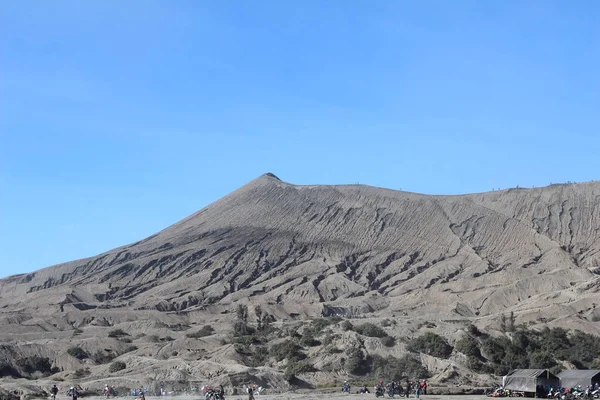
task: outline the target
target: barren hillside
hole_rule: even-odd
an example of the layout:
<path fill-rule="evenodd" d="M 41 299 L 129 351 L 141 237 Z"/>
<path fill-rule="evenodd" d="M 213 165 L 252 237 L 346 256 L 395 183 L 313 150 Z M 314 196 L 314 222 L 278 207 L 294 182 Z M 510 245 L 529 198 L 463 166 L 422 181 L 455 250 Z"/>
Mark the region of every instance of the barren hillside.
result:
<path fill-rule="evenodd" d="M 459 196 L 430 196 L 358 185 L 328 186 L 297 186 L 283 182 L 273 175 L 267 173 L 198 212 L 146 239 L 99 255 L 0 280 L 0 341 L 23 344 L 19 351 L 49 356 L 55 365 L 67 370 L 82 364 L 64 355 L 64 349 L 73 339 L 73 329 L 84 331 L 74 339 L 93 352 L 98 346 L 94 340 L 106 329 L 118 326 L 135 333 L 169 333 L 177 326 L 211 323 L 220 335 L 227 335 L 237 304 L 259 305 L 279 323 L 319 316 L 342 316 L 348 318 L 397 318 L 411 320 L 438 321 L 439 333 L 452 336 L 458 329 L 453 322 L 468 320 L 487 330 L 495 327 L 500 314 L 513 311 L 519 322 L 531 325 L 567 326 L 598 333 L 600 274 L 600 183 L 566 184 L 534 189 L 514 189 Z M 241 370 L 235 355 L 216 339 L 203 346 L 220 353 L 213 361 L 227 360 L 227 371 Z M 134 362 L 151 369 L 153 363 L 138 356 L 155 356 L 166 349 L 147 344 L 148 351 L 139 350 Z M 177 365 L 198 342 L 182 344 L 176 340 L 164 346 L 177 346 Z M 203 372 L 224 366 L 205 367 L 213 359 L 206 354 L 201 357 Z M 399 328 L 398 334 L 411 336 L 416 331 Z"/>

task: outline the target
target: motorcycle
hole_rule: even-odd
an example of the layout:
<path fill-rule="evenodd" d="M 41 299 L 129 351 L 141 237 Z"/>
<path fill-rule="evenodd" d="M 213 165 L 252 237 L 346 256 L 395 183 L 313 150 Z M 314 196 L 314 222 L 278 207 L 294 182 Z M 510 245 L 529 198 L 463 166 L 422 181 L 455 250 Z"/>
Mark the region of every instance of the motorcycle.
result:
<path fill-rule="evenodd" d="M 346 383 L 346 384 L 343 385 L 341 390 L 343 394 L 344 393 L 350 393 L 350 389 L 351 389 L 350 385 Z"/>
<path fill-rule="evenodd" d="M 383 397 L 385 396 L 385 393 L 383 387 L 377 387 L 375 391 L 375 394 L 376 398 Z"/>

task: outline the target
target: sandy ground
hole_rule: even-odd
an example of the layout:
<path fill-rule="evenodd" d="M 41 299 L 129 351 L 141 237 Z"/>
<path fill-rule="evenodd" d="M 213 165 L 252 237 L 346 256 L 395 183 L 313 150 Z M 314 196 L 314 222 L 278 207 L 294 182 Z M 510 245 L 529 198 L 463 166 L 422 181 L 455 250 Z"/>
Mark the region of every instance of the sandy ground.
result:
<path fill-rule="evenodd" d="M 362 399 L 375 400 L 374 394 L 367 395 L 351 394 L 347 395 L 319 393 L 317 392 L 312 393 L 285 393 L 270 395 L 255 396 L 255 400 L 318 400 L 322 399 L 335 400 L 358 400 Z M 488 399 L 483 395 L 439 395 L 432 394 L 428 395 L 421 395 L 419 399 L 428 400 L 443 400 L 450 399 L 455 400 L 459 399 L 478 400 Z M 180 400 L 204 400 L 203 396 L 174 396 L 167 399 Z M 247 400 L 247 396 L 226 396 L 226 400 Z M 85 400 L 106 400 L 101 396 L 83 397 Z M 160 400 L 160 397 L 147 396 L 146 400 Z M 68 400 L 68 397 L 59 395 L 57 400 Z M 126 397 L 118 397 L 114 400 L 123 399 L 135 399 L 131 396 Z M 416 396 L 411 394 L 410 399 L 416 399 Z M 401 399 L 397 395 L 395 399 Z M 39 400 L 48 400 L 44 398 Z"/>

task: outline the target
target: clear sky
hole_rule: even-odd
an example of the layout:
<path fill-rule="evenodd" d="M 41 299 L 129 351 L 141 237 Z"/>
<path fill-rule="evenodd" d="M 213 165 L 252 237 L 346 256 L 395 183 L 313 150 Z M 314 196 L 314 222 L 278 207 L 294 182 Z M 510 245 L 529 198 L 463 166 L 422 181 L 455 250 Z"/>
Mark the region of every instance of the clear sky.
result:
<path fill-rule="evenodd" d="M 0 3 L 0 276 L 32 271 L 53 264 L 92 255 L 144 238 L 199 209 L 269 170 L 288 182 L 299 184 L 359 183 L 426 193 L 463 193 L 501 188 L 600 179 L 600 2 L 593 0 L 385 1 L 381 0 L 211 1 L 4 1 Z"/>

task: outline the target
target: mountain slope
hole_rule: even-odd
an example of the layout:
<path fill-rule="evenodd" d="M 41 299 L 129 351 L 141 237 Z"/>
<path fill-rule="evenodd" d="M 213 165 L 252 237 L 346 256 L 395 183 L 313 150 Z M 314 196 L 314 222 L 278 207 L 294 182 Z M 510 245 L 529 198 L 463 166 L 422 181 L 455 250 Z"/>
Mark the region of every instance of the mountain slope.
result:
<path fill-rule="evenodd" d="M 67 348 L 76 344 L 90 353 L 111 350 L 138 369 L 123 373 L 162 370 L 161 379 L 180 379 L 182 373 L 201 379 L 245 374 L 240 355 L 232 346 L 218 341 L 229 334 L 236 304 L 259 305 L 282 326 L 307 317 L 340 315 L 351 318 L 396 318 L 396 335 L 411 337 L 423 329 L 423 323 L 435 321 L 436 331 L 452 340 L 470 320 L 484 330 L 497 329 L 499 314 L 514 312 L 518 322 L 530 325 L 561 326 L 599 333 L 600 271 L 600 182 L 558 185 L 534 189 L 515 189 L 457 196 L 431 196 L 356 185 L 328 186 L 295 186 L 267 173 L 207 207 L 148 238 L 95 256 L 0 280 L 0 341 L 19 345 L 1 358 L 35 355 L 49 357 L 54 365 L 69 371 L 88 363 L 64 355 Z M 216 328 L 215 336 L 194 341 L 177 332 L 208 322 Z M 107 330 L 119 327 L 137 337 L 139 349 L 132 353 L 121 340 L 106 338 Z M 333 357 L 314 352 L 317 366 Z M 388 353 L 376 340 L 369 351 Z M 348 347 L 357 339 L 344 333 L 343 344 Z M 161 338 L 159 342 L 143 342 L 142 336 Z M 271 385 L 278 381 L 265 370 Z M 108 373 L 98 364 L 96 374 Z M 394 352 L 402 353 L 403 346 L 396 346 Z M 168 358 L 170 368 L 160 366 Z"/>
<path fill-rule="evenodd" d="M 187 218 L 144 240 L 91 258 L 59 265 L 30 274 L 0 280 L 0 301 L 5 305 L 21 306 L 24 298 L 34 299 L 41 295 L 52 304 L 82 303 L 88 306 L 124 306 L 135 309 L 181 310 L 214 304 L 226 304 L 250 297 L 266 303 L 314 306 L 320 303 L 345 314 L 394 308 L 424 308 L 439 312 L 450 312 L 460 302 L 462 313 L 487 316 L 504 310 L 542 307 L 553 296 L 564 290 L 572 291 L 575 299 L 579 285 L 596 287 L 596 270 L 600 265 L 600 185 L 596 183 L 560 185 L 537 189 L 518 189 L 462 196 L 430 196 L 359 186 L 294 186 L 266 174 Z"/>

